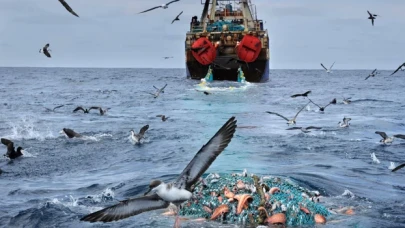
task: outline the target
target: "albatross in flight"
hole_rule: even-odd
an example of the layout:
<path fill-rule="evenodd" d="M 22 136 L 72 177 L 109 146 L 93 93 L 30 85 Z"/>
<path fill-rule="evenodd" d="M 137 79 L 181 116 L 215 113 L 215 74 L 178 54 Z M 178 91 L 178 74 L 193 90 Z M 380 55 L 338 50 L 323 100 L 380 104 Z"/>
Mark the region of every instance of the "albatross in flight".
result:
<path fill-rule="evenodd" d="M 378 131 L 375 132 L 375 133 L 380 135 L 383 138 L 379 141 L 386 145 L 389 144 L 391 144 L 394 140 L 394 138 L 398 138 L 405 139 L 405 135 L 399 134 L 394 135 L 390 137 L 384 132 Z"/>
<path fill-rule="evenodd" d="M 394 74 L 400 70 L 403 71 L 405 70 L 405 62 L 399 66 L 390 76 Z"/>
<path fill-rule="evenodd" d="M 370 19 L 372 23 L 372 26 L 374 26 L 374 20 L 376 19 L 376 15 L 377 17 L 378 15 L 370 13 L 371 12 L 367 11 L 369 15 L 368 19 Z"/>
<path fill-rule="evenodd" d="M 280 114 L 273 112 L 267 111 L 267 113 L 276 115 L 286 120 L 288 125 L 295 125 L 296 123 L 296 119 L 298 115 L 310 102 L 307 103 L 307 104 L 300 109 L 292 119 L 288 119 L 288 118 Z"/>
<path fill-rule="evenodd" d="M 332 68 L 335 62 L 334 62 L 328 70 L 321 62 L 321 66 L 324 68 L 327 73 L 331 73 L 332 72 Z"/>
<path fill-rule="evenodd" d="M 65 8 L 65 9 L 75 16 L 78 17 L 79 17 L 79 15 L 75 13 L 69 5 L 63 0 L 59 0 L 59 1 Z"/>
<path fill-rule="evenodd" d="M 176 21 L 180 20 L 179 17 L 183 12 L 182 10 L 176 17 L 177 18 L 173 19 L 171 24 L 172 24 Z"/>
<path fill-rule="evenodd" d="M 156 6 L 152 8 L 146 10 L 139 13 L 138 14 L 144 13 L 150 11 L 151 11 L 155 9 L 160 8 L 167 9 L 170 4 L 176 2 L 181 1 L 179 0 L 175 0 L 168 2 L 168 3 L 160 5 L 161 6 Z"/>
<path fill-rule="evenodd" d="M 149 189 L 144 195 L 139 197 L 122 201 L 117 204 L 84 216 L 80 221 L 97 222 L 109 222 L 123 219 L 145 212 L 154 210 L 167 208 L 171 202 L 177 206 L 177 207 L 192 197 L 192 186 L 197 183 L 199 179 L 221 153 L 229 144 L 236 130 L 236 122 L 235 117 L 231 117 L 205 145 L 201 148 L 174 182 L 170 183 L 165 183 L 159 180 L 154 180 L 150 182 Z M 177 215 L 178 211 L 176 211 L 176 220 L 175 227 L 178 226 L 179 219 Z M 147 195 L 150 191 L 154 192 L 150 195 Z"/>
<path fill-rule="evenodd" d="M 48 42 L 43 48 L 39 50 L 39 53 L 42 53 L 49 58 L 51 58 L 51 56 L 49 52 L 52 50 L 48 49 L 50 45 Z"/>
<path fill-rule="evenodd" d="M 375 69 L 364 79 L 366 80 L 371 77 L 374 77 L 378 74 L 380 73 L 376 71 L 378 70 L 376 69 Z"/>
<path fill-rule="evenodd" d="M 332 101 L 330 101 L 326 106 L 322 107 L 324 106 L 320 106 L 312 101 L 312 100 L 308 98 L 310 102 L 317 106 L 319 109 L 319 111 L 323 112 L 327 106 L 329 106 L 331 104 L 336 104 L 337 102 L 335 97 Z"/>
<path fill-rule="evenodd" d="M 160 93 L 164 93 L 164 89 L 166 88 L 167 84 L 164 84 L 166 85 L 161 88 L 160 89 L 155 86 L 153 86 L 157 91 L 155 93 L 151 93 L 147 92 L 146 93 L 153 95 L 155 99 L 156 98 L 159 97 Z"/>
<path fill-rule="evenodd" d="M 24 151 L 22 147 L 18 147 L 16 152 L 15 150 L 14 143 L 10 140 L 3 138 L 1 138 L 1 143 L 7 146 L 7 153 L 3 155 L 11 159 L 19 158 L 18 157 L 22 156 Z"/>
<path fill-rule="evenodd" d="M 300 130 L 304 133 L 307 133 L 312 132 L 308 130 L 313 129 L 319 130 L 323 128 L 320 127 L 311 126 L 307 127 L 303 128 L 305 127 L 292 127 L 285 130 Z"/>
<path fill-rule="evenodd" d="M 307 97 L 308 97 L 308 96 L 311 92 L 312 91 L 308 91 L 302 94 L 295 94 L 290 97 L 294 98 L 300 96 Z"/>

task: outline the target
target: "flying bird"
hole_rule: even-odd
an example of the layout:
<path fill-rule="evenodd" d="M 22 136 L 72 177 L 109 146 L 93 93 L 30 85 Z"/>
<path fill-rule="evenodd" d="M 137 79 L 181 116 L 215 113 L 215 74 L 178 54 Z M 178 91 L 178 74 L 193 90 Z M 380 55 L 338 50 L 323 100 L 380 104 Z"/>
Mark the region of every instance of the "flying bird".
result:
<path fill-rule="evenodd" d="M 151 93 L 147 92 L 146 93 L 153 95 L 155 99 L 156 98 L 159 97 L 160 93 L 164 93 L 164 89 L 166 88 L 167 84 L 164 84 L 166 85 L 161 88 L 160 89 L 154 86 L 153 86 L 157 91 L 155 93 Z"/>
<path fill-rule="evenodd" d="M 405 163 L 402 164 L 398 166 L 393 169 L 392 168 L 392 172 L 394 172 L 404 167 L 405 167 Z"/>
<path fill-rule="evenodd" d="M 310 102 L 317 106 L 319 109 L 319 111 L 323 112 L 327 106 L 329 106 L 331 104 L 336 104 L 337 102 L 335 97 L 332 101 L 330 101 L 326 106 L 322 107 L 324 106 L 320 106 L 312 101 L 312 100 L 308 98 Z"/>
<path fill-rule="evenodd" d="M 61 105 L 57 106 L 52 109 L 46 107 L 44 108 L 48 111 L 53 111 L 53 112 L 57 109 L 63 107 L 64 107 L 64 105 Z"/>
<path fill-rule="evenodd" d="M 335 62 L 334 62 L 328 70 L 321 62 L 321 66 L 324 68 L 327 73 L 331 73 L 332 72 L 332 68 Z"/>
<path fill-rule="evenodd" d="M 349 120 L 350 122 L 351 118 L 348 118 L 344 117 L 343 120 L 343 122 L 341 122 L 339 121 L 338 123 L 341 128 L 349 127 L 350 125 Z"/>
<path fill-rule="evenodd" d="M 371 77 L 374 77 L 378 74 L 380 73 L 376 71 L 378 70 L 376 69 L 372 71 L 365 79 L 366 80 Z"/>
<path fill-rule="evenodd" d="M 394 138 L 398 138 L 405 139 L 405 135 L 399 134 L 394 135 L 390 137 L 384 132 L 378 131 L 375 132 L 375 133 L 380 135 L 383 138 L 379 141 L 382 142 L 384 144 L 391 144 L 394 140 Z"/>
<path fill-rule="evenodd" d="M 161 117 L 161 119 L 164 123 L 169 117 L 164 116 L 166 115 L 158 115 L 155 117 Z"/>
<path fill-rule="evenodd" d="M 173 19 L 171 24 L 172 24 L 176 21 L 179 21 L 180 20 L 179 17 L 183 12 L 182 10 L 176 17 L 177 18 Z"/>
<path fill-rule="evenodd" d="M 403 71 L 405 70 L 405 62 L 399 66 L 390 76 L 394 74 L 400 70 Z"/>
<path fill-rule="evenodd" d="M 131 131 L 131 138 L 135 144 L 139 144 L 141 143 L 141 139 L 145 138 L 144 137 L 145 132 L 148 130 L 149 126 L 150 125 L 146 125 L 144 126 L 140 129 L 140 130 L 139 134 L 136 134 L 133 129 L 132 131 L 131 129 L 130 133 Z"/>
<path fill-rule="evenodd" d="M 173 56 L 169 56 L 171 57 L 162 57 L 165 59 L 173 58 Z"/>
<path fill-rule="evenodd" d="M 138 14 L 144 13 L 150 11 L 154 10 L 155 9 L 160 8 L 167 9 L 170 4 L 176 2 L 181 1 L 179 0 L 174 0 L 172 1 L 171 1 L 165 4 L 163 4 L 159 6 L 154 7 L 146 10 L 139 13 Z"/>
<path fill-rule="evenodd" d="M 22 156 L 24 151 L 22 147 L 18 147 L 16 152 L 15 150 L 14 143 L 12 141 L 5 138 L 1 138 L 1 143 L 7 146 L 7 153 L 3 155 L 11 159 L 14 159 L 19 157 Z"/>
<path fill-rule="evenodd" d="M 201 148 L 174 182 L 170 183 L 165 183 L 159 180 L 154 180 L 150 182 L 149 189 L 144 195 L 136 198 L 126 200 L 114 205 L 87 215 L 79 220 L 91 222 L 109 222 L 124 219 L 144 212 L 166 208 L 172 203 L 176 205 L 176 209 L 184 202 L 191 199 L 193 190 L 192 191 L 192 186 L 196 184 L 204 173 L 221 153 L 228 145 L 233 137 L 236 129 L 236 121 L 234 116 L 228 120 L 208 142 Z M 176 210 L 176 220 L 175 227 L 177 227 L 179 222 L 177 214 L 178 210 Z M 146 194 L 150 192 L 154 193 L 150 195 Z"/>
<path fill-rule="evenodd" d="M 280 114 L 273 112 L 267 111 L 267 113 L 276 115 L 286 120 L 288 125 L 295 125 L 296 123 L 296 119 L 299 114 L 310 102 L 307 103 L 307 104 L 300 109 L 292 119 L 288 119 L 288 118 Z"/>
<path fill-rule="evenodd" d="M 80 16 L 78 15 L 77 15 L 67 3 L 63 0 L 59 0 L 59 1 L 65 8 L 65 9 L 75 16 L 78 17 Z"/>
<path fill-rule="evenodd" d="M 291 96 L 293 98 L 301 96 L 306 97 L 312 92 L 310 91 L 308 91 L 302 94 L 295 94 Z"/>
<path fill-rule="evenodd" d="M 305 127 L 292 127 L 285 130 L 300 130 L 304 133 L 307 133 L 312 132 L 308 130 L 313 129 L 314 129 L 318 130 L 323 128 L 320 127 L 311 126 L 307 127 L 303 128 Z"/>
<path fill-rule="evenodd" d="M 372 23 L 372 26 L 374 26 L 374 21 L 378 15 L 370 13 L 371 12 L 367 11 L 369 15 L 368 19 L 370 19 Z"/>
<path fill-rule="evenodd" d="M 39 50 L 39 53 L 43 53 L 45 55 L 49 58 L 51 58 L 51 56 L 49 52 L 52 50 L 48 49 L 50 45 L 48 42 L 43 48 Z"/>

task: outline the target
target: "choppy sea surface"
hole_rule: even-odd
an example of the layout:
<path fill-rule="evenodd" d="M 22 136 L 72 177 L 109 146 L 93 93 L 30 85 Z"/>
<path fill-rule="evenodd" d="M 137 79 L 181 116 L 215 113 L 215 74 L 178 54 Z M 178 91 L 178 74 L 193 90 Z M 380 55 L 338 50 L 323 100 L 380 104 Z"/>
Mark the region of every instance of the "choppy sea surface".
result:
<path fill-rule="evenodd" d="M 404 96 L 405 74 L 400 72 L 393 76 L 387 76 L 392 72 L 385 71 L 373 78 L 363 80 L 371 72 L 367 70 L 336 70 L 330 75 L 321 70 L 272 70 L 268 83 L 241 85 L 235 82 L 214 82 L 203 88 L 198 85 L 199 81 L 186 79 L 184 69 L 95 69 L 53 68 L 0 68 L 0 136 L 14 141 L 15 146 L 23 146 L 25 155 L 12 161 L 1 156 L 0 161 L 0 222 L 0 227 L 171 227 L 175 218 L 162 216 L 162 210 L 144 213 L 118 222 L 103 224 L 92 224 L 78 221 L 82 216 L 116 203 L 120 200 L 140 195 L 145 192 L 151 179 L 174 180 L 196 153 L 231 116 L 236 116 L 239 126 L 231 143 L 206 172 L 230 173 L 239 172 L 246 168 L 249 173 L 286 177 L 311 190 L 318 190 L 324 196 L 320 202 L 330 209 L 353 207 L 354 215 L 333 215 L 323 227 L 405 227 L 405 169 L 392 174 L 389 168 L 391 162 L 398 164 L 405 161 L 405 140 L 397 139 L 389 146 L 381 145 L 376 131 L 384 131 L 388 134 L 405 134 L 405 101 Z M 297 126 L 317 126 L 323 128 L 306 134 L 299 131 L 288 131 L 286 121 L 265 111 L 277 112 L 290 118 L 309 101 L 303 97 L 293 98 L 289 96 L 311 90 L 310 98 L 324 106 L 335 97 L 338 104 L 328 106 L 323 114 L 312 103 L 297 117 Z M 150 126 L 143 145 L 133 145 L 129 139 L 131 129 L 137 131 L 146 124 Z M 111 108 L 103 117 L 94 109 L 88 114 L 71 112 L 79 105 L 86 107 L 99 106 Z M 69 139 L 59 133 L 63 128 L 70 128 L 86 136 L 82 139 Z M 226 227 L 216 222 L 186 222 L 183 227 Z M 168 83 L 165 92 L 155 99 L 148 92 L 154 92 L 153 85 L 161 87 Z M 352 118 L 350 128 L 339 128 L 338 123 L 345 117 Z M 160 113 L 170 117 L 165 123 L 157 117 Z M 351 97 L 352 104 L 342 104 L 343 97 Z M 66 105 L 52 112 L 45 108 Z M 194 89 L 211 91 L 209 96 Z M 0 144 L 0 151 L 6 153 L 6 147 Z M 372 159 L 372 153 L 378 160 Z"/>

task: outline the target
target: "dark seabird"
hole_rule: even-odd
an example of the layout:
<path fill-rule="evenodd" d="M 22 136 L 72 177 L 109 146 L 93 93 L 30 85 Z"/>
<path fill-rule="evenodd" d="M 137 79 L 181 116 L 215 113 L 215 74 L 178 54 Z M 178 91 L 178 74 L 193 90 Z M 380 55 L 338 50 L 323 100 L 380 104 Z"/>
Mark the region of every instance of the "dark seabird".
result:
<path fill-rule="evenodd" d="M 53 112 L 57 109 L 63 107 L 64 107 L 64 105 L 60 105 L 53 108 L 54 109 L 46 108 L 46 107 L 44 108 L 48 111 L 53 111 Z"/>
<path fill-rule="evenodd" d="M 155 117 L 161 117 L 161 119 L 164 123 L 169 117 L 164 116 L 166 115 L 158 115 Z"/>
<path fill-rule="evenodd" d="M 384 144 L 391 144 L 394 140 L 394 138 L 398 138 L 405 139 L 405 135 L 399 134 L 394 135 L 390 137 L 384 132 L 376 131 L 375 133 L 380 135 L 383 138 L 379 141 L 382 142 Z"/>
<path fill-rule="evenodd" d="M 338 121 L 340 122 L 338 122 L 339 126 L 343 128 L 351 126 L 350 125 L 349 120 L 350 122 L 351 118 L 348 118 L 344 117 L 343 120 L 343 122 Z"/>
<path fill-rule="evenodd" d="M 365 79 L 366 80 L 371 77 L 375 77 L 379 72 L 377 72 L 377 69 L 373 70 Z"/>
<path fill-rule="evenodd" d="M 335 62 L 334 62 L 328 70 L 321 62 L 321 66 L 324 68 L 327 73 L 331 73 L 332 72 L 332 68 Z"/>
<path fill-rule="evenodd" d="M 10 158 L 10 159 L 14 159 L 19 157 L 23 155 L 22 151 L 23 152 L 24 152 L 22 147 L 18 147 L 16 152 L 15 150 L 14 143 L 10 140 L 3 138 L 1 138 L 1 143 L 7 146 L 7 153 L 3 156 Z"/>
<path fill-rule="evenodd" d="M 192 186 L 197 183 L 202 175 L 207 170 L 217 157 L 229 144 L 236 130 L 236 121 L 234 116 L 228 120 L 210 140 L 201 148 L 174 182 L 166 184 L 158 180 L 150 181 L 149 189 L 144 196 L 126 200 L 112 206 L 90 214 L 82 218 L 81 221 L 98 222 L 109 222 L 119 220 L 145 212 L 160 209 L 167 208 L 171 202 L 177 207 L 192 197 Z M 177 211 L 176 210 L 176 220 L 175 227 L 178 223 Z M 145 195 L 152 190 L 153 195 Z"/>
<path fill-rule="evenodd" d="M 104 115 L 110 108 L 103 109 L 100 107 L 93 106 L 95 107 L 91 107 L 88 111 L 92 110 L 93 109 L 98 109 L 100 114 L 100 115 Z"/>
<path fill-rule="evenodd" d="M 327 106 L 329 106 L 331 104 L 335 104 L 337 103 L 336 98 L 335 98 L 325 106 L 323 107 L 324 106 L 320 106 L 312 101 L 312 100 L 308 98 L 310 101 L 312 103 L 318 107 L 319 109 L 319 111 L 323 112 Z"/>
<path fill-rule="evenodd" d="M 45 55 L 49 58 L 51 58 L 51 56 L 49 52 L 50 51 L 52 50 L 48 49 L 50 45 L 48 42 L 43 48 L 39 50 L 39 53 L 44 53 L 44 55 Z"/>
<path fill-rule="evenodd" d="M 59 0 L 59 1 L 65 8 L 65 9 L 75 16 L 78 17 L 80 16 L 78 15 L 77 15 L 67 3 L 63 0 Z"/>
<path fill-rule="evenodd" d="M 280 114 L 273 112 L 271 112 L 267 111 L 267 113 L 276 115 L 286 120 L 288 125 L 295 125 L 296 123 L 296 119 L 298 115 L 310 102 L 307 103 L 307 104 L 300 109 L 292 119 L 288 119 L 288 118 Z"/>
<path fill-rule="evenodd" d="M 141 12 L 139 14 L 154 10 L 155 9 L 160 8 L 167 9 L 170 4 L 176 2 L 181 1 L 179 0 L 175 0 L 171 1 L 165 4 L 163 4 L 159 6 L 154 7 Z"/>
<path fill-rule="evenodd" d="M 404 167 L 405 167 L 405 163 L 402 164 L 398 166 L 393 169 L 392 168 L 392 172 L 394 172 Z"/>
<path fill-rule="evenodd" d="M 167 55 L 166 57 L 162 57 L 165 59 L 174 58 L 173 56 L 168 57 Z"/>
<path fill-rule="evenodd" d="M 405 62 L 399 66 L 390 76 L 394 74 L 400 70 L 403 71 L 405 70 Z"/>
<path fill-rule="evenodd" d="M 311 93 L 311 91 L 308 91 L 302 94 L 295 94 L 291 96 L 293 98 L 301 96 L 305 97 L 309 96 L 307 95 Z"/>
<path fill-rule="evenodd" d="M 74 137 L 78 138 L 82 137 L 82 135 L 78 133 L 77 134 L 74 130 L 67 128 L 63 128 L 62 132 L 60 133 L 64 133 L 68 138 L 74 138 Z"/>
<path fill-rule="evenodd" d="M 372 23 L 372 26 L 374 26 L 374 20 L 377 18 L 375 17 L 379 15 L 373 14 L 372 14 L 368 11 L 367 11 L 369 15 L 368 19 L 370 19 Z"/>
<path fill-rule="evenodd" d="M 171 24 L 172 24 L 176 21 L 180 20 L 179 17 L 183 12 L 182 10 L 176 17 L 177 18 L 173 19 Z"/>
<path fill-rule="evenodd" d="M 314 129 L 318 130 L 323 128 L 320 127 L 310 126 L 305 128 L 303 127 L 292 127 L 285 130 L 300 130 L 304 133 L 307 133 L 312 132 L 308 130 L 312 129 Z"/>
<path fill-rule="evenodd" d="M 144 137 L 145 132 L 148 130 L 149 126 L 150 125 L 146 125 L 144 126 L 140 129 L 140 130 L 139 134 L 136 134 L 133 129 L 132 131 L 131 129 L 130 133 L 131 131 L 131 139 L 136 143 L 134 144 L 139 144 L 141 139 L 145 138 Z"/>

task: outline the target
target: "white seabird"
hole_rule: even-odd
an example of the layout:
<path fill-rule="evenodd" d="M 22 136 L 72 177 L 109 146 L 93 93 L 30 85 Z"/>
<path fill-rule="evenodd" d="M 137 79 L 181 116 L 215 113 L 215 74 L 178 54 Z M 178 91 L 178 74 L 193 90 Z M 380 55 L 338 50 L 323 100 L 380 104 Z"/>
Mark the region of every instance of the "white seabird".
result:
<path fill-rule="evenodd" d="M 394 135 L 390 137 L 384 132 L 378 131 L 375 132 L 375 133 L 380 135 L 383 138 L 379 141 L 382 142 L 384 144 L 391 144 L 394 140 L 394 138 L 398 138 L 405 139 L 405 135 L 399 134 Z"/>
<path fill-rule="evenodd" d="M 295 125 L 296 123 L 296 119 L 298 115 L 310 102 L 307 103 L 307 104 L 300 109 L 292 119 L 288 119 L 288 118 L 280 114 L 273 112 L 268 111 L 265 113 L 273 114 L 278 116 L 286 120 L 288 125 Z"/>
<path fill-rule="evenodd" d="M 340 122 L 338 123 L 340 127 L 345 128 L 345 127 L 349 127 L 350 125 L 349 120 L 350 122 L 351 118 L 348 118 L 344 117 L 342 122 Z"/>
<path fill-rule="evenodd" d="M 151 195 L 146 195 L 139 197 L 122 201 L 117 204 L 87 215 L 80 219 L 81 221 L 96 222 L 109 222 L 119 220 L 145 212 L 160 209 L 167 208 L 172 203 L 178 206 L 192 197 L 192 187 L 199 180 L 203 173 L 207 170 L 217 157 L 229 144 L 236 130 L 236 121 L 234 116 L 228 120 L 208 142 L 201 148 L 174 182 L 167 184 L 157 180 L 152 181 L 149 186 L 149 191 L 155 192 Z M 178 217 L 176 215 L 176 225 L 178 221 Z"/>
<path fill-rule="evenodd" d="M 175 0 L 168 2 L 168 3 L 160 5 L 161 6 L 156 6 L 141 12 L 139 14 L 154 10 L 155 9 L 160 8 L 167 9 L 170 4 L 176 2 L 181 1 L 179 0 Z"/>
<path fill-rule="evenodd" d="M 150 125 L 146 125 L 144 126 L 140 129 L 140 130 L 139 134 L 136 134 L 133 129 L 132 131 L 131 129 L 130 133 L 131 131 L 131 138 L 135 144 L 139 144 L 141 143 L 141 139 L 145 138 L 144 137 L 145 132 L 148 130 L 149 126 Z"/>
<path fill-rule="evenodd" d="M 331 73 L 332 72 L 332 68 L 335 62 L 334 62 L 328 70 L 321 62 L 321 66 L 324 68 L 327 73 Z"/>

